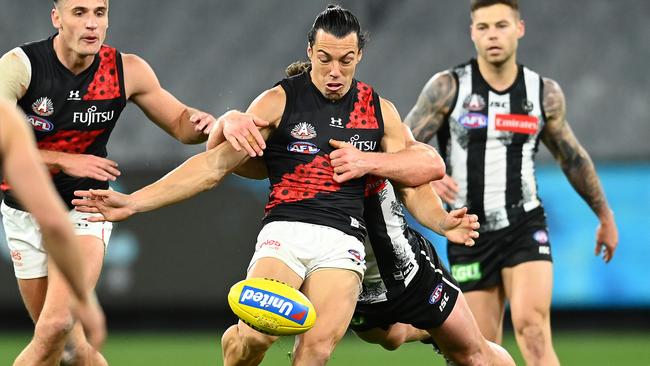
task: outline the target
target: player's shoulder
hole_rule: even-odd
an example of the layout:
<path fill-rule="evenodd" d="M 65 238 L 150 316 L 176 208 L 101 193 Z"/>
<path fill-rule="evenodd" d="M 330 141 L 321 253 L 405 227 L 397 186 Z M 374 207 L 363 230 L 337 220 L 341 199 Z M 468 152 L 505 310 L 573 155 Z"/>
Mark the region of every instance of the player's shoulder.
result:
<path fill-rule="evenodd" d="M 135 54 L 129 53 L 125 53 L 121 52 L 120 54 L 121 56 L 123 65 L 125 69 L 128 68 L 136 68 L 136 69 L 144 67 L 150 68 L 149 64 L 141 57 Z"/>
<path fill-rule="evenodd" d="M 3 54 L 1 57 L 5 62 L 13 62 L 17 61 L 27 66 L 31 65 L 31 61 L 25 52 L 23 48 L 19 46 L 12 49 Z"/>
<path fill-rule="evenodd" d="M 282 101 L 286 98 L 286 91 L 281 85 L 277 85 L 273 87 L 264 91 L 259 95 L 257 99 L 263 100 L 265 102 L 272 103 Z"/>
<path fill-rule="evenodd" d="M 562 89 L 559 83 L 553 79 L 544 77 L 542 80 L 543 95 L 542 100 L 542 105 L 544 113 L 548 120 L 562 119 L 566 111 L 566 100 Z"/>
<path fill-rule="evenodd" d="M 273 87 L 262 92 L 251 104 L 248 111 L 272 123 L 279 123 L 284 113 L 287 98 L 286 93 L 283 87 L 279 85 Z"/>
<path fill-rule="evenodd" d="M 454 86 L 457 84 L 457 76 L 456 72 L 452 69 L 446 69 L 448 70 L 443 70 L 435 73 L 431 78 L 429 83 L 433 85 L 437 85 Z"/>
<path fill-rule="evenodd" d="M 559 83 L 555 80 L 551 78 L 545 77 L 541 77 L 543 87 L 545 96 L 548 93 L 562 93 L 562 89 Z"/>
<path fill-rule="evenodd" d="M 22 44 L 17 47 L 23 50 L 38 50 L 47 51 L 51 48 L 47 46 L 51 45 L 52 39 L 53 38 L 45 38 L 47 39 L 43 39 L 32 41 L 26 42 Z"/>
<path fill-rule="evenodd" d="M 387 113 L 393 114 L 398 114 L 397 108 L 396 107 L 392 101 L 383 97 L 380 97 L 380 105 L 382 113 L 385 117 Z"/>

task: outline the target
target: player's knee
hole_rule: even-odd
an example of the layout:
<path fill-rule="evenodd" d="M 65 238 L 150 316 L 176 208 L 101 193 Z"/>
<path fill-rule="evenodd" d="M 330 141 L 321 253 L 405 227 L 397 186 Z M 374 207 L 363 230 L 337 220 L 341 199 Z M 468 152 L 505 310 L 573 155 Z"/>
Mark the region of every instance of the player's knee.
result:
<path fill-rule="evenodd" d="M 234 325 L 224 332 L 222 339 L 222 347 L 225 357 L 234 357 L 238 359 L 249 359 L 265 352 L 274 342 L 278 337 L 269 336 L 238 325 Z"/>
<path fill-rule="evenodd" d="M 302 349 L 298 352 L 302 355 L 307 359 L 315 360 L 315 364 L 324 365 L 328 362 L 334 349 L 334 345 L 330 342 L 320 342 L 318 343 L 314 343 L 303 345 Z"/>
<path fill-rule="evenodd" d="M 405 343 L 406 339 L 404 334 L 398 334 L 388 333 L 386 337 L 385 338 L 381 340 L 380 345 L 385 349 L 391 351 L 398 349 L 401 345 Z"/>
<path fill-rule="evenodd" d="M 325 365 L 329 360 L 339 338 L 332 335 L 315 335 L 313 334 L 309 337 L 302 337 L 298 342 L 295 350 L 296 361 L 305 360 L 313 360 L 315 365 Z"/>
<path fill-rule="evenodd" d="M 259 333 L 256 333 L 249 332 L 243 335 L 242 339 L 247 348 L 253 352 L 257 353 L 260 352 L 264 352 L 269 349 L 274 342 L 277 338 Z"/>
<path fill-rule="evenodd" d="M 42 316 L 38 321 L 35 327 L 35 338 L 43 342 L 46 347 L 49 345 L 53 345 L 57 343 L 65 341 L 65 340 L 72 330 L 74 325 L 74 320 L 70 314 L 57 315 L 44 317 Z"/>
<path fill-rule="evenodd" d="M 526 337 L 537 337 L 544 334 L 543 330 L 548 320 L 548 312 L 540 309 L 532 309 L 524 311 L 512 313 L 512 321 L 515 332 Z"/>
<path fill-rule="evenodd" d="M 479 344 L 472 344 L 460 349 L 446 349 L 443 354 L 451 361 L 455 364 L 460 365 L 478 365 L 487 364 L 485 361 L 488 359 L 485 350 L 481 348 Z"/>

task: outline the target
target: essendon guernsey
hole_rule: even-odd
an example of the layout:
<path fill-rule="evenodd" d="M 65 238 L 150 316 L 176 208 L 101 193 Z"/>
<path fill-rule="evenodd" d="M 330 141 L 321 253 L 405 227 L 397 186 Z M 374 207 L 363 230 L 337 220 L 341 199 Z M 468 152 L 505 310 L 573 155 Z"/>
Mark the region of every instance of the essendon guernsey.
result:
<path fill-rule="evenodd" d="M 31 62 L 32 75 L 30 85 L 23 98 L 18 101 L 18 105 L 22 108 L 33 128 L 39 149 L 78 154 L 89 154 L 103 157 L 107 156 L 107 141 L 126 103 L 121 55 L 116 49 L 103 45 L 91 66 L 76 76 L 58 60 L 53 47 L 53 36 L 45 40 L 20 46 Z M 60 171 L 51 170 L 53 181 L 63 200 L 72 208 L 71 202 L 74 190 L 103 189 L 108 188 L 108 183 L 86 178 L 71 177 Z M 20 208 L 9 187 L 3 185 L 6 204 L 11 207 Z"/>
<path fill-rule="evenodd" d="M 379 151 L 384 132 L 379 97 L 370 86 L 360 81 L 353 80 L 350 90 L 341 100 L 333 101 L 324 97 L 311 81 L 309 72 L 282 80 L 279 84 L 286 93 L 286 105 L 280 124 L 268 140 L 264 157 L 268 169 L 271 188 L 264 223 L 275 221 L 299 221 L 332 227 L 363 240 L 365 233 L 363 214 L 365 177 L 338 184 L 333 179 L 333 171 L 329 155 L 334 150 L 329 144 L 329 140 L 334 139 L 350 143 L 362 151 Z"/>

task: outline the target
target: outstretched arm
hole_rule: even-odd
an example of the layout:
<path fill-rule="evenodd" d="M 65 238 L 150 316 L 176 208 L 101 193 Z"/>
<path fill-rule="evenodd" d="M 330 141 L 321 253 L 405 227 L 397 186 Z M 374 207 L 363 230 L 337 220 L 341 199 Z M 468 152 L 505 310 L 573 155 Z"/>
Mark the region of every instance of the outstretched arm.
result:
<path fill-rule="evenodd" d="M 406 117 L 404 122 L 412 131 L 416 140 L 422 142 L 429 142 L 442 125 L 445 119 L 452 110 L 457 91 L 457 84 L 452 74 L 448 71 L 444 71 L 433 76 L 427 83 L 422 90 L 416 103 Z"/>
<path fill-rule="evenodd" d="M 243 113 L 236 110 L 230 110 L 218 118 L 215 125 L 211 130 L 206 145 L 206 149 L 212 149 L 224 141 L 229 141 L 235 150 L 240 151 L 243 147 L 251 157 L 262 156 L 263 151 L 266 147 L 265 140 L 259 131 L 259 127 L 266 127 L 270 123 L 261 119 L 254 115 L 247 113 Z"/>
<path fill-rule="evenodd" d="M 102 344 L 105 337 L 104 315 L 84 281 L 85 268 L 79 245 L 68 217 L 68 212 L 56 191 L 38 153 L 32 132 L 28 128 L 24 117 L 11 102 L 0 101 L 0 155 L 2 159 L 2 173 L 21 203 L 35 219 L 39 225 L 45 249 L 61 271 L 79 301 L 75 312 L 85 329 L 92 344 L 96 346 Z"/>
<path fill-rule="evenodd" d="M 331 145 L 338 149 L 330 154 L 335 173 L 334 180 L 338 182 L 342 182 L 369 174 L 387 178 L 394 182 L 407 186 L 417 186 L 443 177 L 445 170 L 444 162 L 434 149 L 429 146 L 405 138 L 405 128 L 394 105 L 389 101 L 382 98 L 380 103 L 384 120 L 384 136 L 381 143 L 384 153 L 366 152 L 361 152 L 348 143 L 332 140 Z"/>
<path fill-rule="evenodd" d="M 428 228 L 445 237 L 451 242 L 471 246 L 475 244 L 474 239 L 478 238 L 479 234 L 476 230 L 480 227 L 477 216 L 472 214 L 467 214 L 467 209 L 465 207 L 448 212 L 444 208 L 440 198 L 430 184 L 426 184 L 413 188 L 402 188 L 397 190 L 401 198 L 408 210 L 419 223 Z"/>
<path fill-rule="evenodd" d="M 140 57 L 130 54 L 123 54 L 125 86 L 127 99 L 132 101 L 146 114 L 148 118 L 176 139 L 186 144 L 194 144 L 206 141 L 208 135 L 215 122 L 214 116 L 187 106 L 162 87 L 153 69 Z"/>
<path fill-rule="evenodd" d="M 605 262 L 609 262 L 612 258 L 618 243 L 618 233 L 613 214 L 608 204 L 593 163 L 586 150 L 582 147 L 573 133 L 566 119 L 566 104 L 564 95 L 560 87 L 554 80 L 544 79 L 544 89 L 543 104 L 547 119 L 542 135 L 543 141 L 559 164 L 572 186 L 590 207 L 597 216 L 600 222 L 597 232 L 595 254 L 599 255 L 602 251 Z"/>
<path fill-rule="evenodd" d="M 12 105 L 0 101 L 0 130 L 1 148 L 3 163 L 3 175 L 22 204 L 34 217 L 39 224 L 43 235 L 45 248 L 59 266 L 70 283 L 73 290 L 78 297 L 83 298 L 87 297 L 87 290 L 83 280 L 83 263 L 71 225 L 67 218 L 67 211 L 53 186 L 45 168 L 42 164 L 35 146 L 33 134 L 28 129 L 23 115 Z"/>
<path fill-rule="evenodd" d="M 104 217 L 89 218 L 89 221 L 121 221 L 136 213 L 152 210 L 179 202 L 218 185 L 226 175 L 248 160 L 249 156 L 244 151 L 238 152 L 226 141 L 214 148 L 193 156 L 180 166 L 156 182 L 130 195 L 126 195 L 107 190 L 78 191 L 74 194 L 84 199 L 76 199 L 72 201 L 80 212 L 101 213 Z M 265 92 L 253 102 L 249 108 L 248 112 L 265 117 L 274 122 L 273 126 L 280 120 L 284 107 L 285 95 L 283 89 L 278 87 Z M 272 127 L 266 127 L 261 131 L 265 139 L 270 135 Z"/>

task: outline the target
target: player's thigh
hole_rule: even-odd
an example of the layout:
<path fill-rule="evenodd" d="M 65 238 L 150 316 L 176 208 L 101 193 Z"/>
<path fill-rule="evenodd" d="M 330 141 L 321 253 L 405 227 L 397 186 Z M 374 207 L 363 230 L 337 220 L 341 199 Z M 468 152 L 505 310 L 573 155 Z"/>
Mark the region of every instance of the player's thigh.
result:
<path fill-rule="evenodd" d="M 490 288 L 466 292 L 464 293 L 464 297 L 482 333 L 487 339 L 497 343 L 501 342 L 501 334 L 505 305 L 505 297 L 503 289 L 500 285 Z"/>
<path fill-rule="evenodd" d="M 268 278 L 284 282 L 295 288 L 300 288 L 303 280 L 298 274 L 281 259 L 274 257 L 261 257 L 253 262 L 250 266 L 247 274 L 247 278 Z M 278 337 L 267 335 L 257 331 L 239 320 L 237 327 L 237 333 L 240 338 L 245 340 L 246 344 L 259 346 L 263 348 L 269 346 L 278 339 Z"/>
<path fill-rule="evenodd" d="M 46 297 L 41 316 L 55 316 L 53 315 L 69 312 L 70 306 L 74 301 L 74 297 L 67 281 L 61 272 L 53 261 L 49 260 L 48 265 L 48 284 Z M 84 282 L 88 288 L 94 288 L 97 282 L 102 268 L 104 255 L 104 244 L 102 240 L 94 236 L 84 235 L 77 237 L 79 241 L 81 253 L 85 263 Z"/>
<path fill-rule="evenodd" d="M 366 342 L 376 344 L 381 344 L 389 337 L 390 329 L 374 328 L 368 330 L 360 331 L 355 330 L 354 332 L 358 337 Z"/>
<path fill-rule="evenodd" d="M 393 340 L 406 339 L 410 329 L 412 326 L 407 324 L 399 323 L 389 325 L 385 328 L 376 327 L 371 329 L 361 331 L 359 330 L 354 330 L 355 334 L 361 339 L 369 343 L 378 344 L 384 344 L 389 343 Z"/>
<path fill-rule="evenodd" d="M 271 257 L 262 257 L 255 261 L 251 266 L 247 274 L 247 278 L 269 278 L 284 282 L 295 288 L 299 289 L 303 283 L 303 279 L 295 271 L 279 258 Z"/>
<path fill-rule="evenodd" d="M 460 293 L 454 305 L 453 310 L 441 326 L 427 330 L 445 354 L 462 354 L 464 355 L 473 354 L 486 345 L 485 340 L 470 309 L 464 296 Z"/>
<path fill-rule="evenodd" d="M 86 285 L 90 288 L 94 288 L 99 278 L 103 265 L 106 248 L 104 243 L 99 237 L 88 235 L 77 236 L 80 244 L 82 257 L 85 259 L 86 273 Z"/>
<path fill-rule="evenodd" d="M 513 322 L 534 320 L 530 318 L 538 317 L 547 318 L 550 311 L 553 281 L 553 273 L 552 262 L 543 260 L 522 263 L 513 267 L 503 269 L 502 273 L 504 281 L 504 287 L 505 293 L 510 303 Z"/>
<path fill-rule="evenodd" d="M 321 269 L 308 276 L 300 289 L 310 300 L 314 306 L 317 314 L 316 322 L 313 328 L 306 333 L 299 336 L 298 345 L 305 343 L 330 342 L 334 345 L 344 335 L 352 317 L 360 290 L 360 279 L 358 274 L 352 270 L 340 269 Z"/>
<path fill-rule="evenodd" d="M 20 292 L 26 308 L 33 322 L 38 320 L 44 304 L 48 285 L 48 277 L 41 277 L 43 278 L 25 279 L 17 279 Z"/>

